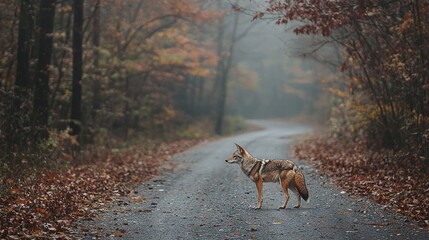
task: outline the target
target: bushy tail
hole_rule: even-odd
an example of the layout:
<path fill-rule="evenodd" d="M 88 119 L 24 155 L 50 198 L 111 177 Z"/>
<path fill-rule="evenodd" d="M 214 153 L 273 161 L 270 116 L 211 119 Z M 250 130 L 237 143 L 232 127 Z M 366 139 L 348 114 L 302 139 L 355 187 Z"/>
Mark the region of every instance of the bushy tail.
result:
<path fill-rule="evenodd" d="M 293 170 L 295 170 L 295 182 L 299 193 L 304 200 L 307 201 L 309 196 L 308 190 L 306 185 L 304 176 L 301 171 L 297 168 Z"/>

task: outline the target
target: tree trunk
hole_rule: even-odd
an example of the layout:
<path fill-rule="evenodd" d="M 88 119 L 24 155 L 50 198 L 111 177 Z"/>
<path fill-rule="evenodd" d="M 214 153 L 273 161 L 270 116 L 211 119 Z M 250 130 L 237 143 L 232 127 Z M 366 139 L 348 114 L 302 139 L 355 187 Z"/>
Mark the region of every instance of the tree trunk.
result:
<path fill-rule="evenodd" d="M 18 91 L 24 90 L 28 90 L 30 83 L 30 58 L 31 38 L 33 31 L 33 4 L 34 0 L 21 0 L 20 11 L 19 27 L 18 46 L 17 57 L 16 80 L 15 85 Z"/>
<path fill-rule="evenodd" d="M 58 71 L 58 77 L 54 89 L 52 90 L 51 97 L 50 105 L 53 110 L 56 106 L 56 98 L 58 93 L 59 93 L 62 81 L 65 75 L 64 68 L 64 64 L 66 61 L 67 50 L 68 49 L 64 48 L 59 55 L 59 59 L 55 59 L 55 53 L 53 58 L 54 62 Z M 59 24 L 60 28 L 64 30 L 66 34 L 63 42 L 61 43 L 65 46 L 68 46 L 71 34 L 70 33 L 72 22 L 72 18 L 73 14 L 69 12 L 61 12 L 61 15 L 59 17 Z M 66 114 L 60 114 L 59 117 L 63 119 L 68 117 L 68 113 Z M 63 2 L 61 6 L 62 7 L 69 3 Z M 65 108 L 66 109 L 69 107 Z"/>
<path fill-rule="evenodd" d="M 49 109 L 48 104 L 49 90 L 49 68 L 51 61 L 53 46 L 53 34 L 55 10 L 55 0 L 41 0 L 40 5 L 40 19 L 39 26 L 40 28 L 37 69 L 36 78 L 34 88 L 33 116 L 33 120 L 35 127 L 35 140 L 37 141 L 47 139 L 48 135 L 47 129 Z"/>
<path fill-rule="evenodd" d="M 94 52 L 93 67 L 94 65 L 94 74 L 95 78 L 93 79 L 93 83 L 92 114 L 93 121 L 96 121 L 97 116 L 97 112 L 101 109 L 101 86 L 99 64 L 99 58 L 100 36 L 100 0 L 96 0 L 94 7 L 93 18 L 93 34 L 92 41 Z"/>
<path fill-rule="evenodd" d="M 238 13 L 235 13 L 232 34 L 228 52 L 229 54 L 225 60 L 221 60 L 221 67 L 217 70 L 221 72 L 218 74 L 220 83 L 220 87 L 218 99 L 217 104 L 217 110 L 215 128 L 215 133 L 220 135 L 223 131 L 223 120 L 225 111 L 225 107 L 227 92 L 227 83 L 229 71 L 232 64 L 234 48 L 236 43 L 236 36 L 238 21 Z M 223 36 L 223 30 L 220 30 L 220 34 L 221 32 Z M 222 61 L 226 61 L 225 63 Z"/>
<path fill-rule="evenodd" d="M 220 109 L 221 105 L 222 105 L 221 100 L 222 102 L 221 95 L 221 87 L 219 87 L 221 84 L 222 75 L 224 66 L 224 58 L 220 57 L 223 55 L 224 48 L 223 45 L 224 39 L 223 38 L 224 33 L 223 18 L 220 20 L 217 39 L 217 56 L 219 57 L 215 79 L 215 82 L 214 91 L 219 93 L 218 97 L 214 99 L 216 99 L 216 110 L 215 129 L 215 133 L 220 135 L 222 131 L 223 114 L 223 110 Z"/>
<path fill-rule="evenodd" d="M 196 88 L 196 81 L 197 81 L 196 77 L 191 78 L 193 79 L 188 79 L 190 80 L 190 84 L 189 95 L 190 95 L 189 100 L 189 106 L 190 114 L 193 116 L 197 115 L 196 114 L 196 93 L 197 95 Z"/>
<path fill-rule="evenodd" d="M 82 62 L 83 56 L 82 58 L 83 51 L 82 47 L 83 37 L 83 0 L 74 0 L 73 3 L 73 61 L 72 91 L 71 114 L 71 135 L 77 135 L 80 133 L 82 121 L 81 110 L 82 91 L 82 87 L 81 82 L 83 73 Z"/>
<path fill-rule="evenodd" d="M 12 145 L 22 143 L 23 134 L 29 134 L 23 130 L 30 126 L 30 119 L 26 118 L 28 109 L 27 105 L 30 101 L 30 96 L 29 92 L 31 83 L 30 78 L 30 58 L 31 40 L 33 32 L 33 18 L 34 0 L 21 0 L 20 8 L 18 38 L 17 61 L 16 74 L 15 89 L 14 87 L 15 96 L 11 110 L 11 111 L 8 115 L 13 119 L 20 119 L 10 121 L 11 126 L 7 129 L 5 129 L 5 133 L 8 143 Z"/>
<path fill-rule="evenodd" d="M 203 114 L 204 104 L 204 85 L 206 81 L 203 79 L 199 78 L 197 82 L 197 101 L 196 99 L 197 105 L 197 115 L 199 115 Z"/>

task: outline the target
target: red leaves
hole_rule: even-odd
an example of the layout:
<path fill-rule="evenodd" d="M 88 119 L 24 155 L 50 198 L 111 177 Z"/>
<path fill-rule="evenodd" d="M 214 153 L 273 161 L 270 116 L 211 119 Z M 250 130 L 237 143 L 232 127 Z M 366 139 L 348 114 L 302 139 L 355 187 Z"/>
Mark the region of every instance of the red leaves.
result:
<path fill-rule="evenodd" d="M 297 34 L 316 34 L 320 33 L 324 36 L 329 36 L 333 30 L 337 29 L 350 24 L 365 16 L 368 6 L 367 6 L 359 1 L 329 1 L 319 0 L 299 1 L 284 0 L 280 1 L 270 1 L 268 6 L 265 10 L 265 12 L 256 12 L 253 19 L 261 19 L 264 15 L 269 14 L 277 17 L 276 25 L 286 24 L 293 22 L 296 24 L 298 20 L 301 24 L 293 30 Z"/>
<path fill-rule="evenodd" d="M 68 235 L 72 234 L 73 223 L 79 219 L 91 219 L 99 209 L 103 207 L 104 203 L 112 201 L 115 197 L 128 194 L 134 186 L 157 174 L 168 164 L 173 167 L 169 161 L 172 155 L 194 145 L 197 141 L 187 140 L 166 144 L 134 146 L 131 150 L 119 153 L 93 154 L 92 164 L 75 167 L 61 173 L 46 171 L 41 175 L 28 177 L 24 180 L 0 179 L 2 183 L 6 183 L 8 190 L 0 196 L 0 238 L 8 237 L 17 239 L 28 238 L 45 238 L 50 237 L 67 239 Z M 126 233 L 124 229 L 118 229 L 117 236 L 119 237 Z M 136 199 L 135 201 L 145 201 L 145 199 Z"/>
<path fill-rule="evenodd" d="M 252 19 L 252 21 L 256 20 L 257 19 L 261 19 L 265 14 L 262 12 L 257 12 Z"/>
<path fill-rule="evenodd" d="M 305 140 L 295 146 L 294 151 L 295 158 L 311 160 L 321 171 L 334 178 L 338 184 L 352 194 L 369 198 L 398 212 L 403 214 L 416 221 L 421 225 L 429 227 L 429 176 L 427 172 L 427 166 L 417 157 L 409 156 L 409 154 L 400 153 L 394 154 L 384 150 L 376 152 L 372 152 L 366 148 L 364 143 L 341 143 L 338 139 L 325 137 L 313 137 L 313 138 Z"/>

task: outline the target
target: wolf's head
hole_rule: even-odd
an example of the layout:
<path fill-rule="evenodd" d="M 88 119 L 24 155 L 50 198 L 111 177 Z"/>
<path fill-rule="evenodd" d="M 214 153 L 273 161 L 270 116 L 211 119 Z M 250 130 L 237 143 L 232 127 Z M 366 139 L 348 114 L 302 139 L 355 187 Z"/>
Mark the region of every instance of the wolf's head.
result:
<path fill-rule="evenodd" d="M 251 157 L 251 156 L 244 148 L 239 145 L 235 143 L 235 144 L 237 148 L 235 152 L 230 157 L 225 160 L 226 162 L 231 164 L 234 163 L 240 164 L 243 160 L 245 158 Z"/>

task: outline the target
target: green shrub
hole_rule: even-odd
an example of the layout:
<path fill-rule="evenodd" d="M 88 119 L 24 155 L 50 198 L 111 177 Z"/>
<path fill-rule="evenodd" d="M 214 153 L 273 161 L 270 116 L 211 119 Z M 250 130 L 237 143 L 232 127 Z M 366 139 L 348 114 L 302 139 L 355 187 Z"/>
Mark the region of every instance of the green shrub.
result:
<path fill-rule="evenodd" d="M 223 122 L 223 134 L 227 135 L 242 131 L 246 129 L 246 124 L 245 120 L 242 116 L 238 115 L 226 115 Z"/>

